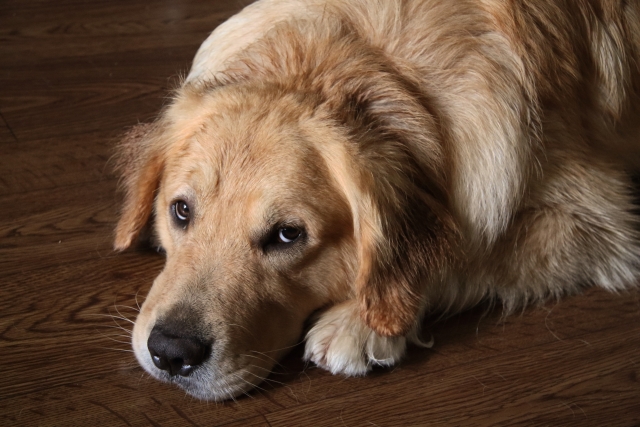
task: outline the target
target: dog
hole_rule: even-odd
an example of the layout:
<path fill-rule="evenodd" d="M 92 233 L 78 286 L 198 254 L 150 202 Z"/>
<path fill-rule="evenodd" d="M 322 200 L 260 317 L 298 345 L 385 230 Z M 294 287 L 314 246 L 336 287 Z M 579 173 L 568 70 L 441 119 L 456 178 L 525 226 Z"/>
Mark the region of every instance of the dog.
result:
<path fill-rule="evenodd" d="M 140 365 L 155 378 L 174 383 L 199 399 L 224 400 L 246 392 L 263 381 L 278 360 L 306 333 L 305 359 L 336 374 L 363 375 L 374 366 L 391 366 L 401 359 L 408 343 L 420 344 L 419 329 L 425 314 L 459 312 L 486 300 L 502 303 L 505 313 L 594 285 L 615 291 L 636 286 L 640 271 L 640 245 L 632 179 L 640 164 L 640 1 L 548 0 L 525 2 L 494 0 L 260 0 L 219 26 L 200 47 L 190 72 L 156 122 L 136 126 L 125 135 L 118 151 L 124 202 L 115 237 L 115 250 L 128 249 L 149 224 L 166 255 L 166 266 L 154 282 L 133 328 L 133 348 Z"/>

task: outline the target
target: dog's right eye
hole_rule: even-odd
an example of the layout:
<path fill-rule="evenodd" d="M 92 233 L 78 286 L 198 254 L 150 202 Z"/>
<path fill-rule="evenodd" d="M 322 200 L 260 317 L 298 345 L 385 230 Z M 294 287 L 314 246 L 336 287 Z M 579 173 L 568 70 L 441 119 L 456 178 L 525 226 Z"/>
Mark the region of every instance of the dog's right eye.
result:
<path fill-rule="evenodd" d="M 178 200 L 173 203 L 171 207 L 172 214 L 176 223 L 180 226 L 185 229 L 189 223 L 190 219 L 190 209 L 188 204 L 183 200 Z"/>

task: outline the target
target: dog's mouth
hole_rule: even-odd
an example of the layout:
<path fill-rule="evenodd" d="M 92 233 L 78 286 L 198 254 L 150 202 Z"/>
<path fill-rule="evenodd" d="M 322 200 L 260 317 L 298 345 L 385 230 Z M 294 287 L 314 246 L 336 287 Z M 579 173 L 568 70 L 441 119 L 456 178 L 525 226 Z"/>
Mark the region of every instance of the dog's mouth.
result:
<path fill-rule="evenodd" d="M 261 384 L 271 371 L 273 363 L 266 358 L 249 355 L 232 355 L 225 351 L 226 346 L 224 342 L 215 342 L 203 355 L 201 360 L 184 358 L 181 362 L 178 357 L 168 361 L 166 353 L 159 356 L 156 345 L 152 345 L 155 341 L 154 334 L 150 334 L 151 347 L 157 350 L 151 350 L 134 342 L 134 348 L 135 354 L 141 366 L 154 378 L 161 381 L 177 385 L 191 395 L 199 399 L 219 401 L 231 399 L 247 393 Z"/>
<path fill-rule="evenodd" d="M 227 327 L 215 326 L 197 316 L 164 316 L 157 318 L 145 311 L 144 307 L 134 326 L 132 345 L 136 358 L 145 371 L 158 380 L 176 385 L 198 399 L 218 401 L 233 399 L 244 394 L 260 385 L 271 372 L 278 355 L 259 351 L 264 350 L 257 340 L 258 336 L 248 327 L 236 328 L 231 324 Z M 194 311 L 183 309 L 181 313 Z M 239 333 L 240 329 L 247 334 Z"/>
<path fill-rule="evenodd" d="M 206 400 L 222 401 L 235 398 L 246 393 L 255 388 L 264 380 L 263 376 L 256 372 L 251 372 L 251 366 L 247 365 L 234 371 L 224 372 L 217 372 L 207 366 L 201 366 L 196 369 L 189 376 L 171 375 L 164 371 L 161 371 L 159 376 L 156 376 L 157 372 L 153 374 L 159 380 L 177 385 L 191 395 L 199 399 Z M 264 370 L 256 370 L 264 374 Z"/>

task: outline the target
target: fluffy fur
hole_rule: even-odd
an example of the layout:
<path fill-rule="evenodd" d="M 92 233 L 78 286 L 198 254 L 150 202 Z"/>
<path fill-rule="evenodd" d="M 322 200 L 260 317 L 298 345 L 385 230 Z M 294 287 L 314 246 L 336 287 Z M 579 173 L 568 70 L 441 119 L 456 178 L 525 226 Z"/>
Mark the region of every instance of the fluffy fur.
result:
<path fill-rule="evenodd" d="M 236 396 L 261 382 L 276 361 L 300 338 L 306 320 L 315 312 L 315 322 L 307 334 L 305 357 L 334 373 L 364 375 L 374 364 L 390 366 L 402 357 L 407 341 L 414 341 L 424 313 L 461 311 L 487 298 L 502 302 L 507 313 L 525 304 L 569 293 L 591 284 L 615 291 L 637 284 L 640 250 L 630 177 L 640 166 L 640 1 L 548 0 L 521 2 L 494 0 L 262 0 L 248 7 L 215 30 L 200 48 L 188 77 L 155 123 L 134 127 L 120 146 L 125 201 L 115 240 L 116 250 L 128 248 L 151 219 L 168 261 L 145 301 L 134 328 L 133 347 L 142 366 L 156 378 L 173 381 L 197 397 L 218 400 Z M 170 375 L 154 366 L 146 344 L 152 329 L 158 324 L 174 324 L 174 329 L 210 346 L 205 361 L 189 375 Z M 290 245 L 272 240 L 282 227 L 294 227 L 303 233 Z M 177 200 L 189 204 L 189 225 L 177 223 L 173 209 Z"/>

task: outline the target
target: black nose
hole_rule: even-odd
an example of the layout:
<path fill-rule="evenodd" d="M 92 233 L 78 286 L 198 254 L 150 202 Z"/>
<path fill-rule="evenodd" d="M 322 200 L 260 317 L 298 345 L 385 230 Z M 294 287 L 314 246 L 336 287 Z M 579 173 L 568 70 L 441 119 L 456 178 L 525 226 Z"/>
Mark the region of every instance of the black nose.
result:
<path fill-rule="evenodd" d="M 179 375 L 186 377 L 198 366 L 202 364 L 209 356 L 211 345 L 203 342 L 197 338 L 193 337 L 183 336 L 173 333 L 169 333 L 165 328 L 155 325 L 149 337 L 147 346 L 153 362 L 158 369 L 168 371 L 171 376 Z"/>

